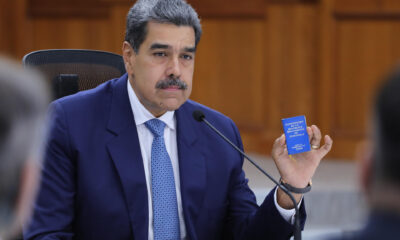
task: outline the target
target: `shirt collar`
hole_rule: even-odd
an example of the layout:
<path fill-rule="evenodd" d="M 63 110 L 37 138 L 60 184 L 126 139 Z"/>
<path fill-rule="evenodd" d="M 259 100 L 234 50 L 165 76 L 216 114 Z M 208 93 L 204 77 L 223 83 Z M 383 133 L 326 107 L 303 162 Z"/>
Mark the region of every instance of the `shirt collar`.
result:
<path fill-rule="evenodd" d="M 130 103 L 134 116 L 135 122 L 137 126 L 143 124 L 148 121 L 155 118 L 155 116 L 147 110 L 139 100 L 136 95 L 130 83 L 129 79 L 128 78 L 127 84 L 128 94 Z M 162 121 L 170 128 L 174 130 L 175 130 L 175 119 L 174 115 L 175 111 L 168 111 L 158 118 L 158 119 Z"/>

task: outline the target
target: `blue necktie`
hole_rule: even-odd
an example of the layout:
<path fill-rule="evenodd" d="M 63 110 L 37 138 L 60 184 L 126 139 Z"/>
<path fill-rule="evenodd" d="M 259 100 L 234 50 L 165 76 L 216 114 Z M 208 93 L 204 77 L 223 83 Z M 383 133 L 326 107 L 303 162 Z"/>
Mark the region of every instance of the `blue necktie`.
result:
<path fill-rule="evenodd" d="M 173 169 L 171 161 L 166 149 L 164 139 L 164 133 L 165 123 L 157 119 L 152 119 L 145 123 L 146 127 L 151 131 L 154 137 L 151 152 L 151 181 L 152 191 L 153 213 L 153 222 L 154 240 L 175 240 L 180 239 L 179 217 L 178 214 L 176 192 Z"/>

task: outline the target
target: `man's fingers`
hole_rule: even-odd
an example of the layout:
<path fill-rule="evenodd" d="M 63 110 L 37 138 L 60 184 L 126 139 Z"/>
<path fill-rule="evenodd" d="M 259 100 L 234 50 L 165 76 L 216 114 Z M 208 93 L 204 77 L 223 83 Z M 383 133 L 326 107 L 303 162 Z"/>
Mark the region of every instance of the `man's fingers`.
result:
<path fill-rule="evenodd" d="M 308 126 L 306 129 L 309 137 L 309 141 L 310 143 L 313 136 L 313 133 L 311 127 Z"/>
<path fill-rule="evenodd" d="M 310 143 L 313 148 L 314 145 L 316 149 L 317 148 L 320 146 L 321 138 L 321 132 L 317 126 L 316 125 L 312 125 L 311 127 L 312 131 L 312 137 L 310 141 Z"/>
<path fill-rule="evenodd" d="M 274 154 L 274 153 L 279 155 L 283 153 L 284 152 L 285 144 L 285 135 L 283 134 L 275 140 L 273 145 L 272 152 L 273 156 Z"/>
<path fill-rule="evenodd" d="M 325 156 L 331 149 L 333 144 L 333 140 L 329 137 L 331 136 L 325 135 L 324 140 L 325 143 L 324 144 L 318 151 L 320 152 L 321 156 L 321 158 Z"/>
<path fill-rule="evenodd" d="M 274 142 L 274 147 L 279 145 L 280 146 L 285 144 L 285 136 L 283 133 L 281 136 L 277 138 Z"/>
<path fill-rule="evenodd" d="M 282 134 L 280 138 L 278 139 L 280 139 L 280 143 L 281 145 L 285 145 L 286 143 L 286 139 L 284 134 Z"/>

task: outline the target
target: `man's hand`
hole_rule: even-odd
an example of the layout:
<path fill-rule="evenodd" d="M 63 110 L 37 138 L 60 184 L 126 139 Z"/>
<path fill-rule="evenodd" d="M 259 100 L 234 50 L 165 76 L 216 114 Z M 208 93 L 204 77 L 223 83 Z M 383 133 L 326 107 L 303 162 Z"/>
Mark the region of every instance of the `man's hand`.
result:
<path fill-rule="evenodd" d="M 330 151 L 333 141 L 327 134 L 324 138 L 324 145 L 317 149 L 311 149 L 311 151 L 301 153 L 293 155 L 288 155 L 285 138 L 285 134 L 276 139 L 273 146 L 271 155 L 274 160 L 282 179 L 293 187 L 302 188 L 306 187 L 314 174 L 322 158 Z M 318 147 L 320 146 L 321 138 L 321 133 L 318 127 L 314 125 L 306 128 L 310 139 L 311 146 Z M 288 209 L 294 207 L 292 202 L 288 196 L 279 188 L 278 190 L 277 199 L 279 205 L 284 208 Z M 298 202 L 301 198 L 301 194 L 293 194 Z"/>

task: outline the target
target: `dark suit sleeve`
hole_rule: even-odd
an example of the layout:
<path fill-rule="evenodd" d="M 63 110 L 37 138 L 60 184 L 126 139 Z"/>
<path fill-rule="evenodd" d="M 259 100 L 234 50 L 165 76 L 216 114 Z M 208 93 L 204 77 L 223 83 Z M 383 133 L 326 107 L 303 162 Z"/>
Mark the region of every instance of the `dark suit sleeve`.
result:
<path fill-rule="evenodd" d="M 24 239 L 73 239 L 72 223 L 74 216 L 74 198 L 75 194 L 74 169 L 73 155 L 68 133 L 67 119 L 60 103 L 54 102 L 51 107 L 50 124 L 51 124 L 43 169 L 40 189 L 34 207 L 33 217 L 29 225 L 24 232 Z"/>
<path fill-rule="evenodd" d="M 257 206 L 255 196 L 248 186 L 242 167 L 243 163 L 243 157 L 239 168 L 233 174 L 231 182 L 232 182 L 229 193 L 229 211 L 226 228 L 226 239 L 274 239 L 278 240 L 283 239 L 289 239 L 293 233 L 293 225 L 287 222 L 281 215 L 277 209 L 274 202 L 274 189 L 268 194 L 261 206 Z M 230 122 L 233 128 L 236 136 L 236 142 L 241 149 L 243 149 L 242 142 L 237 128 L 233 122 Z M 303 199 L 300 211 L 302 228 L 304 225 L 306 216 Z"/>

